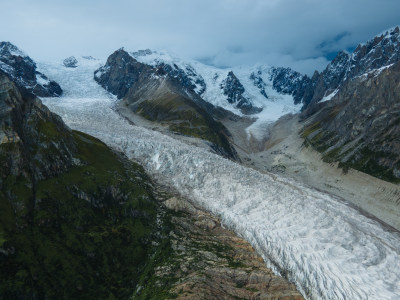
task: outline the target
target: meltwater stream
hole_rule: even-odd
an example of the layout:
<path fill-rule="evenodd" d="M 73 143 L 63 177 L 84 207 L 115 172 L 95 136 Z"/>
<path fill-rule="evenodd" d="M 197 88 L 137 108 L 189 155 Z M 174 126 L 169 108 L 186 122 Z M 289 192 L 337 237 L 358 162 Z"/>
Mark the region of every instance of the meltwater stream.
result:
<path fill-rule="evenodd" d="M 55 64 L 41 64 L 40 68 L 51 78 L 59 82 L 65 92 L 63 97 L 42 99 L 44 103 L 53 111 L 59 114 L 70 127 L 95 136 L 114 148 L 124 152 L 127 156 L 140 162 L 151 175 L 168 183 L 184 195 L 201 206 L 220 216 L 223 222 L 249 241 L 265 259 L 266 263 L 276 271 L 284 273 L 294 282 L 307 299 L 400 299 L 400 234 L 384 228 L 377 222 L 364 216 L 344 203 L 330 196 L 279 176 L 264 174 L 232 162 L 204 150 L 187 145 L 154 131 L 131 125 L 112 110 L 115 99 L 94 82 L 93 73 L 98 61 L 81 61 L 79 67 L 71 70 Z"/>

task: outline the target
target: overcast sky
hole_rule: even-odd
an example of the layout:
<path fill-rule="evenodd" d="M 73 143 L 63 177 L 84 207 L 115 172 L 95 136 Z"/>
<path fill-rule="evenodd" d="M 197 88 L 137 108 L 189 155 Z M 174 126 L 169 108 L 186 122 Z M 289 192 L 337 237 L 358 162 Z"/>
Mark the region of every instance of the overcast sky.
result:
<path fill-rule="evenodd" d="M 104 59 L 115 50 L 123 46 L 129 50 L 146 49 L 162 49 L 183 57 L 197 59 L 207 63 L 219 66 L 231 66 L 245 64 L 265 63 L 277 66 L 289 66 L 301 72 L 310 74 L 315 69 L 323 69 L 336 52 L 343 49 L 351 50 L 359 43 L 365 41 L 388 28 L 400 24 L 400 0 L 139 0 L 70 0 L 66 1 L 48 0 L 0 0 L 0 40 L 11 41 L 36 60 L 59 59 L 72 55 L 90 55 Z"/>

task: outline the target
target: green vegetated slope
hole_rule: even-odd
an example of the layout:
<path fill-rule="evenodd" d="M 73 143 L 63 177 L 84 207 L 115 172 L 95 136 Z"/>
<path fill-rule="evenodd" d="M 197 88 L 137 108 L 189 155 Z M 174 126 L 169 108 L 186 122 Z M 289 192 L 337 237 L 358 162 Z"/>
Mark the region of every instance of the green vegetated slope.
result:
<path fill-rule="evenodd" d="M 234 157 L 235 155 L 232 151 L 231 147 L 227 138 L 228 133 L 226 129 L 221 123 L 216 121 L 206 112 L 193 102 L 177 94 L 171 94 L 161 98 L 143 101 L 139 103 L 136 109 L 136 112 L 147 119 L 169 125 L 169 129 L 174 132 L 206 140 L 212 143 L 222 150 L 229 157 Z"/>
<path fill-rule="evenodd" d="M 160 238 L 157 233 L 161 230 L 164 218 L 159 218 L 158 226 L 156 220 L 159 211 L 150 181 L 142 167 L 110 149 L 100 141 L 83 133 L 69 130 L 57 116 L 52 113 L 31 95 L 22 93 L 4 76 L 0 74 L 0 265 L 0 299 L 127 299 L 132 296 L 150 257 L 156 250 L 154 246 Z M 167 244 L 159 249 L 169 250 Z"/>

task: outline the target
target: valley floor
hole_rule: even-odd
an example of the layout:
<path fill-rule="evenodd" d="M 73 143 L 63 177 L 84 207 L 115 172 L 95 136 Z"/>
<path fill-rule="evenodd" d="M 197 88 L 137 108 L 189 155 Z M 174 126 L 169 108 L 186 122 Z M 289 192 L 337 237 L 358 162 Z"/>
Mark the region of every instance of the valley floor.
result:
<path fill-rule="evenodd" d="M 269 136 L 264 141 L 258 142 L 247 138 L 244 130 L 238 132 L 238 125 L 232 130 L 232 124 L 227 124 L 231 130 L 236 132 L 235 141 L 239 146 L 237 150 L 244 164 L 248 166 L 263 172 L 271 172 L 292 178 L 309 186 L 341 198 L 359 208 L 362 213 L 369 214 L 400 231 L 400 186 L 352 169 L 345 174 L 337 165 L 323 162 L 319 153 L 311 148 L 303 146 L 303 139 L 298 135 L 301 128 L 297 115 L 286 115 L 269 127 Z"/>
<path fill-rule="evenodd" d="M 62 98 L 44 100 L 45 104 L 61 116 L 70 127 L 97 137 L 115 149 L 123 152 L 131 159 L 139 161 L 148 173 L 200 207 L 218 216 L 223 223 L 249 242 L 263 258 L 267 265 L 277 273 L 283 274 L 295 283 L 299 291 L 309 299 L 394 299 L 400 294 L 400 234 L 361 213 L 338 198 L 302 183 L 279 175 L 255 170 L 230 161 L 201 148 L 192 146 L 152 130 L 130 124 L 113 111 L 115 100 L 96 84 L 93 79 L 94 66 L 80 67 L 73 70 L 59 70 L 59 66 L 51 65 L 46 67 L 46 72 L 59 82 L 66 92 Z"/>

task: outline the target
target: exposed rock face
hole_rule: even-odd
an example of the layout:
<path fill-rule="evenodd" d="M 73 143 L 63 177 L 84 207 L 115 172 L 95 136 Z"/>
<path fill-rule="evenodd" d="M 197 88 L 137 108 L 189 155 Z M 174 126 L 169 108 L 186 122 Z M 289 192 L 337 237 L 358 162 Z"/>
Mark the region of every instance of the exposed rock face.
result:
<path fill-rule="evenodd" d="M 129 55 L 126 51 L 121 48 L 110 55 L 105 66 L 102 67 L 95 71 L 94 75 L 94 79 L 108 91 L 115 95 L 120 99 L 124 97 L 132 86 L 149 78 L 153 73 L 156 74 L 163 71 L 159 70 L 154 70 L 154 68 L 138 62 Z"/>
<path fill-rule="evenodd" d="M 226 96 L 229 103 L 233 103 L 238 108 L 242 109 L 243 112 L 250 113 L 258 112 L 262 109 L 258 109 L 252 106 L 251 102 L 244 95 L 245 89 L 241 83 L 231 70 L 225 79 L 220 86 Z"/>
<path fill-rule="evenodd" d="M 164 199 L 164 204 L 171 213 L 172 225 L 169 234 L 172 253 L 166 258 L 157 260 L 158 262 L 154 267 L 155 271 L 150 281 L 144 280 L 146 284 L 137 290 L 135 299 L 160 299 L 164 298 L 189 299 L 284 299 L 299 300 L 304 298 L 296 290 L 294 285 L 287 282 L 285 278 L 275 275 L 270 269 L 266 268 L 262 259 L 248 243 L 223 227 L 218 219 L 210 214 L 195 207 L 184 199 L 177 197 Z"/>
<path fill-rule="evenodd" d="M 204 92 L 206 87 L 203 78 L 199 75 L 196 72 L 192 67 L 188 66 L 184 69 L 182 69 L 176 65 L 172 65 L 162 63 L 157 66 L 160 68 L 166 73 L 167 73 L 169 78 L 174 78 L 178 85 L 187 91 L 191 93 L 195 92 L 195 94 L 200 95 Z M 201 87 L 196 91 L 195 90 L 197 86 Z M 192 96 L 193 98 L 197 98 L 196 96 Z"/>
<path fill-rule="evenodd" d="M 73 68 L 77 67 L 78 62 L 76 58 L 74 56 L 70 56 L 72 57 L 69 57 L 65 59 L 64 59 L 63 63 L 65 67 Z"/>
<path fill-rule="evenodd" d="M 339 166 L 346 170 L 350 167 L 388 181 L 400 182 L 400 151 L 399 103 L 400 95 L 399 85 L 400 35 L 400 28 L 396 27 L 358 47 L 352 54 L 340 52 L 321 74 L 315 73 L 308 88 L 308 92 L 304 97 L 305 110 L 302 114 L 302 119 L 307 125 L 303 133 L 307 143 L 322 153 L 325 161 L 332 162 L 339 162 Z"/>
<path fill-rule="evenodd" d="M 339 161 L 341 166 L 345 168 L 351 167 L 388 181 L 400 182 L 400 63 L 399 62 L 383 70 L 373 71 L 367 74 L 345 81 L 336 95 L 332 100 L 309 108 L 303 114 L 303 118 L 307 119 L 308 125 L 303 134 L 307 141 L 323 154 L 326 161 Z"/>
<path fill-rule="evenodd" d="M 269 79 L 272 83 L 273 89 L 282 94 L 287 94 L 292 95 L 294 100 L 294 104 L 298 104 L 303 103 L 304 99 L 308 99 L 312 94 L 313 96 L 315 86 L 318 79 L 319 73 L 316 71 L 313 77 L 309 78 L 307 75 L 303 75 L 295 71 L 290 68 L 276 67 L 271 67 L 269 71 L 268 70 Z M 266 84 L 263 80 L 261 76 L 261 71 L 250 73 L 250 78 L 263 96 L 268 99 L 269 98 L 265 90 Z"/>
<path fill-rule="evenodd" d="M 157 61 L 154 67 L 163 69 L 169 76 L 170 78 L 174 78 L 185 89 L 191 93 L 193 90 L 195 94 L 199 96 L 205 92 L 206 85 L 202 76 L 196 72 L 196 71 L 192 66 L 187 64 L 183 66 L 179 66 L 174 63 L 169 63 L 162 61 Z M 135 52 L 130 53 L 130 55 L 140 61 L 140 58 L 146 56 L 154 54 L 149 48 L 145 50 L 139 50 Z"/>
<path fill-rule="evenodd" d="M 59 97 L 62 93 L 62 88 L 55 82 L 50 80 L 43 74 L 37 71 L 35 62 L 21 51 L 14 45 L 8 42 L 0 42 L 0 70 L 8 74 L 17 85 L 25 88 L 30 92 L 40 97 Z"/>
<path fill-rule="evenodd" d="M 261 71 L 256 72 L 258 73 L 251 73 L 249 78 L 253 81 L 254 86 L 255 86 L 259 89 L 261 94 L 267 99 L 269 98 L 265 90 L 266 86 L 266 84 L 263 80 L 259 75 L 261 75 Z"/>
<path fill-rule="evenodd" d="M 210 104 L 201 99 L 193 89 L 193 83 L 180 68 L 173 68 L 167 64 L 163 64 L 153 67 L 139 62 L 123 49 L 119 49 L 108 58 L 106 65 L 95 71 L 94 77 L 96 81 L 106 89 L 121 98 L 132 111 L 151 121 L 165 124 L 174 132 L 199 138 L 211 142 L 211 147 L 218 153 L 231 158 L 236 158 L 236 153 L 229 143 L 228 139 L 230 134 L 224 126 L 212 117 L 222 113 Z"/>
<path fill-rule="evenodd" d="M 301 74 L 289 68 L 272 68 L 271 73 L 271 81 L 272 79 L 274 89 L 281 93 L 293 95 L 294 100 L 295 104 L 301 103 L 307 91 L 306 89 L 310 83 L 310 79 L 308 77 Z"/>
<path fill-rule="evenodd" d="M 151 50 L 143 50 L 130 54 L 121 48 L 113 53 L 108 59 L 106 65 L 102 67 L 95 72 L 95 80 L 109 91 L 114 94 L 119 98 L 126 96 L 130 88 L 135 85 L 137 88 L 139 81 L 141 84 L 158 77 L 165 77 L 170 81 L 174 83 L 176 91 L 181 93 L 195 101 L 199 99 L 196 92 L 194 92 L 196 82 L 204 87 L 205 83 L 195 73 L 194 69 L 188 66 L 185 71 L 177 66 L 172 66 L 168 64 L 161 63 L 154 67 L 141 63 L 134 59 L 131 55 L 145 55 Z M 122 73 L 119 69 L 123 70 Z"/>

